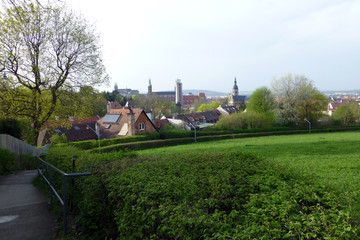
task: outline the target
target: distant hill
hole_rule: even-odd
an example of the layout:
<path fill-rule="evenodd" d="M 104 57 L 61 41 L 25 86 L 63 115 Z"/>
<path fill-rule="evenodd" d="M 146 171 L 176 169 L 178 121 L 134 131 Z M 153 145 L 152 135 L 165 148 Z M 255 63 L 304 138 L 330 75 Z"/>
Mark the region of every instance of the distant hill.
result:
<path fill-rule="evenodd" d="M 319 92 L 323 92 L 321 93 L 328 95 L 338 95 L 336 94 L 343 95 L 360 95 L 360 90 L 326 90 L 322 91 Z"/>
<path fill-rule="evenodd" d="M 208 97 L 227 97 L 230 92 L 229 93 L 221 92 L 206 90 L 196 90 L 193 89 L 189 90 L 183 90 L 183 94 L 185 95 L 190 94 L 190 93 L 194 95 L 198 95 L 200 93 L 206 93 L 204 94 Z M 250 96 L 252 92 L 248 91 L 240 92 L 239 91 L 239 95 L 243 95 Z"/>
<path fill-rule="evenodd" d="M 185 95 L 190 94 L 190 93 L 194 95 L 198 95 L 200 93 L 206 93 L 204 94 L 208 97 L 216 97 L 227 96 L 228 94 L 229 93 L 220 92 L 205 90 L 197 90 L 191 89 L 189 90 L 183 90 L 183 95 Z"/>

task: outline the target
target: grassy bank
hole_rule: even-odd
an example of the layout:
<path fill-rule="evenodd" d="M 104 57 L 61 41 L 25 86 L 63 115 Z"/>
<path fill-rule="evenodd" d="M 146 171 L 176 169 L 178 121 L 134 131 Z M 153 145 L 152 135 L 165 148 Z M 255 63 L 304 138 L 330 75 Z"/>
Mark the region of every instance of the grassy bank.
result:
<path fill-rule="evenodd" d="M 77 180 L 72 201 L 73 208 L 77 213 L 77 238 L 94 239 L 104 238 L 129 239 L 259 239 L 314 239 L 318 238 L 341 239 L 350 239 L 357 238 L 359 233 L 358 210 L 359 165 L 356 160 L 359 159 L 358 146 L 360 139 L 357 132 L 261 137 L 197 143 L 139 151 L 130 153 L 91 154 L 74 148 L 51 148 L 47 159 L 62 168 L 70 168 L 71 156 L 75 151 L 79 156 L 76 166 L 77 171 L 93 171 L 93 176 Z"/>

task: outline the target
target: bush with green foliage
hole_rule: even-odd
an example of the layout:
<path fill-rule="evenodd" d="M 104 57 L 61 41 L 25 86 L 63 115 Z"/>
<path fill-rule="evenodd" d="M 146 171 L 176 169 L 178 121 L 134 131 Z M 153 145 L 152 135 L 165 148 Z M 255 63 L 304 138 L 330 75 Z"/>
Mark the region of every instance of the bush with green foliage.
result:
<path fill-rule="evenodd" d="M 51 143 L 56 144 L 63 143 L 67 143 L 68 141 L 66 136 L 64 132 L 62 135 L 60 135 L 56 134 L 52 135 L 50 139 Z"/>
<path fill-rule="evenodd" d="M 340 202 L 335 194 L 330 194 L 324 186 L 317 185 L 315 179 L 301 177 L 301 174 L 247 154 L 236 152 L 221 153 L 209 152 L 207 153 L 186 153 L 175 156 L 169 155 L 165 157 L 157 156 L 156 162 L 150 159 L 125 168 L 121 167 L 108 177 L 107 183 L 110 190 L 109 196 L 114 210 L 115 219 L 120 239 L 275 239 L 292 238 L 297 239 L 314 238 L 338 238 L 344 237 L 349 239 L 356 236 L 357 232 L 351 227 L 351 220 L 348 213 L 342 210 Z"/>
<path fill-rule="evenodd" d="M 87 237 L 84 236 L 85 239 L 102 239 L 109 238 L 117 235 L 116 226 L 114 222 L 113 208 L 108 197 L 108 186 L 104 183 L 106 175 L 113 169 L 112 164 L 119 161 L 124 158 L 128 158 L 128 164 L 133 164 L 132 159 L 135 154 L 130 152 L 120 152 L 105 154 L 90 154 L 72 146 L 56 145 L 52 145 L 44 160 L 52 164 L 67 173 L 76 172 L 91 172 L 92 176 L 74 178 L 72 181 L 67 181 L 71 186 L 69 194 L 69 199 L 70 210 L 77 215 L 75 222 L 80 230 L 85 232 Z M 62 194 L 62 176 L 53 170 L 53 184 L 59 193 Z M 73 158 L 74 154 L 79 158 Z M 73 159 L 75 167 L 73 169 Z"/>
<path fill-rule="evenodd" d="M 348 126 L 357 122 L 360 120 L 360 108 L 358 104 L 359 103 L 351 102 L 349 103 L 343 104 L 339 106 L 333 114 L 333 119 L 341 122 L 343 125 Z"/>
<path fill-rule="evenodd" d="M 22 129 L 21 128 L 21 124 L 19 120 L 11 118 L 1 118 L 0 121 L 0 134 L 7 134 L 19 139 L 20 139 L 22 134 L 21 133 Z"/>
<path fill-rule="evenodd" d="M 37 165 L 37 162 L 36 157 L 29 154 L 20 154 L 16 163 L 16 170 L 31 170 L 36 169 Z"/>
<path fill-rule="evenodd" d="M 1 118 L 0 121 L 0 134 L 7 134 L 17 138 L 26 142 L 30 144 L 34 144 L 34 132 L 33 128 L 29 122 L 29 121 L 22 119 L 5 118 Z"/>
<path fill-rule="evenodd" d="M 154 140 L 159 139 L 159 133 L 148 133 L 150 134 L 145 134 L 128 137 L 122 137 L 110 139 L 104 139 L 100 140 L 100 146 L 102 147 L 119 144 L 126 143 L 142 141 Z M 65 145 L 77 147 L 79 149 L 86 150 L 91 149 L 98 148 L 99 145 L 98 140 L 87 140 L 89 141 L 72 142 L 65 144 Z"/>
<path fill-rule="evenodd" d="M 201 104 L 199 108 L 195 111 L 197 112 L 201 112 L 205 111 L 214 110 L 220 106 L 220 103 L 213 101 L 215 102 L 207 103 L 207 104 L 205 103 Z"/>
<path fill-rule="evenodd" d="M 18 156 L 14 153 L 6 149 L 1 149 L 0 147 L 0 175 L 8 174 L 14 171 L 25 170 L 29 170 L 36 169 L 36 157 L 33 156 L 28 154 L 21 154 Z"/>
<path fill-rule="evenodd" d="M 1 149 L 0 147 L 0 175 L 7 174 L 14 170 L 15 169 L 16 155 L 16 154 L 6 149 Z"/>
<path fill-rule="evenodd" d="M 229 116 L 222 116 L 216 124 L 216 127 L 220 129 L 245 129 L 260 128 L 264 128 L 269 127 L 273 125 L 273 121 L 272 117 L 263 113 L 256 112 L 252 111 L 246 111 L 248 112 L 243 112 L 235 113 Z"/>
<path fill-rule="evenodd" d="M 106 154 L 88 154 L 75 148 L 53 146 L 47 156 L 48 161 L 68 172 L 71 167 L 72 154 L 79 154 L 75 167 L 77 172 L 92 171 L 92 176 L 75 179 L 71 191 L 73 197 L 70 200 L 73 209 L 78 215 L 76 222 L 81 233 L 77 238 L 92 239 L 253 239 L 353 239 L 358 237 L 358 233 L 348 212 L 344 211 L 340 200 L 334 190 L 317 183 L 316 176 L 308 176 L 289 168 L 277 165 L 270 161 L 236 151 L 219 152 L 211 151 L 174 154 L 170 151 L 162 155 L 151 155 L 137 156 L 133 153 L 117 152 Z"/>

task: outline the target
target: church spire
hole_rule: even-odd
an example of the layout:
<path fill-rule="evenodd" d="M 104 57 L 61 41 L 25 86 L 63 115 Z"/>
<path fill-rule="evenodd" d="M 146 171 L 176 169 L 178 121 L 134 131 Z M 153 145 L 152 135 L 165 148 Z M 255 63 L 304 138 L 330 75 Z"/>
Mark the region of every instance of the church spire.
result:
<path fill-rule="evenodd" d="M 233 91 L 233 95 L 238 95 L 238 89 L 236 77 L 235 76 L 234 82 Z"/>
<path fill-rule="evenodd" d="M 152 92 L 152 87 L 151 80 L 149 77 L 148 90 L 148 94 L 151 94 Z"/>

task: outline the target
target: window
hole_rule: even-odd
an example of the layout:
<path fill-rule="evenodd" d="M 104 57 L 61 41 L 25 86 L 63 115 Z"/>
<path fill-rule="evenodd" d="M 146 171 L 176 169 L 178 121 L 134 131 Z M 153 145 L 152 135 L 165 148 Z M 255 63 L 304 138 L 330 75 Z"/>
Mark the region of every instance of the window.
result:
<path fill-rule="evenodd" d="M 145 129 L 145 123 L 140 123 L 140 131 L 146 130 Z"/>

